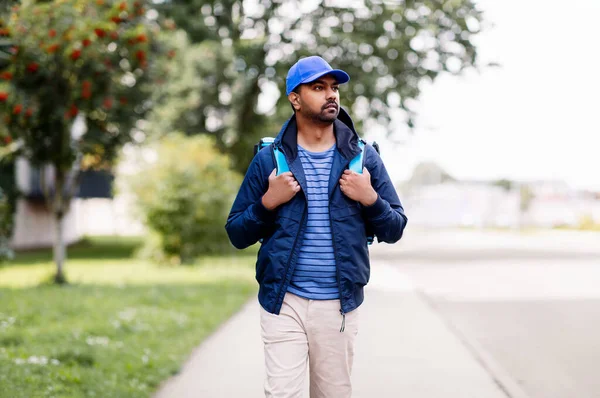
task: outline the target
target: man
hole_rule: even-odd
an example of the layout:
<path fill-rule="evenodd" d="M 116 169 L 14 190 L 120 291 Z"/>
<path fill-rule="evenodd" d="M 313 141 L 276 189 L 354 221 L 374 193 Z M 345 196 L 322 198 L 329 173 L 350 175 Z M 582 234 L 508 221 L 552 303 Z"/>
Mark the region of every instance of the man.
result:
<path fill-rule="evenodd" d="M 284 125 L 272 145 L 285 156 L 290 171 L 277 175 L 273 147 L 263 148 L 252 160 L 225 226 L 231 241 L 236 248 L 245 248 L 263 239 L 256 265 L 266 370 L 265 395 L 277 398 L 300 397 L 309 363 L 311 398 L 351 398 L 351 375 L 355 337 L 358 331 L 358 308 L 364 299 L 363 290 L 369 279 L 370 269 L 367 242 L 368 231 L 372 231 L 380 242 L 394 243 L 400 239 L 407 222 L 402 206 L 379 155 L 371 145 L 364 145 L 364 166 L 362 174 L 348 170 L 348 165 L 360 152 L 359 139 L 349 115 L 340 107 L 339 85 L 348 82 L 350 78 L 344 71 L 334 69 L 320 57 L 314 56 L 301 59 L 289 70 L 286 81 L 287 95 L 295 113 Z"/>

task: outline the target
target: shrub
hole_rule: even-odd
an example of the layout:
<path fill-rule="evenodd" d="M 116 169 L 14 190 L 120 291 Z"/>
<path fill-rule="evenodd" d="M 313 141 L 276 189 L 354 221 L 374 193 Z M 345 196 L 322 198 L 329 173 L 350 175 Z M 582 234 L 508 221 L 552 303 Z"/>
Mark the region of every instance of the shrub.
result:
<path fill-rule="evenodd" d="M 13 214 L 13 210 L 8 196 L 3 193 L 2 189 L 0 189 L 0 263 L 6 260 L 10 260 L 14 257 L 13 253 L 9 247 L 9 242 L 12 232 Z"/>
<path fill-rule="evenodd" d="M 231 247 L 224 228 L 227 215 L 241 180 L 241 176 L 230 169 L 230 162 L 227 156 L 219 153 L 215 148 L 213 138 L 206 136 L 187 137 L 177 132 L 166 136 L 146 150 L 145 160 L 139 161 L 139 172 L 128 179 L 128 184 L 134 196 L 135 205 L 150 234 L 143 252 L 152 254 L 155 259 L 172 263 L 187 263 L 200 254 L 221 252 Z"/>
<path fill-rule="evenodd" d="M 587 214 L 587 215 L 581 217 L 578 224 L 578 230 L 593 231 L 600 231 L 600 224 L 596 222 L 594 218 L 591 214 Z"/>

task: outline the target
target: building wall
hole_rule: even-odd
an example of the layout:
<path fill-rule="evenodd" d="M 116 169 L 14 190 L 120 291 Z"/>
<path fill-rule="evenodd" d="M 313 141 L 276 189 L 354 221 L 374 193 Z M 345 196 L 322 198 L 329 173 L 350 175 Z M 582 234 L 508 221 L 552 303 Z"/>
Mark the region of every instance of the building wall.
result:
<path fill-rule="evenodd" d="M 27 249 L 52 247 L 55 237 L 55 223 L 52 215 L 44 204 L 20 199 L 17 204 L 17 208 L 15 220 L 15 226 L 11 243 L 11 247 L 15 249 Z M 81 234 L 75 229 L 75 214 L 72 209 L 64 218 L 64 238 L 66 243 L 70 244 L 81 238 Z"/>
<path fill-rule="evenodd" d="M 119 195 L 112 199 L 97 198 L 91 199 L 77 199 L 74 203 L 74 207 L 76 216 L 75 221 L 75 227 L 79 234 L 84 235 L 106 235 L 129 236 L 138 236 L 144 234 L 144 226 L 137 220 L 136 220 L 131 209 L 131 202 L 125 195 Z"/>
<path fill-rule="evenodd" d="M 70 210 L 64 220 L 64 239 L 67 244 L 72 244 L 87 235 L 140 235 L 144 233 L 144 226 L 133 216 L 131 195 L 123 188 L 123 193 L 114 197 L 114 199 L 102 198 L 86 199 L 76 198 L 72 200 Z M 37 200 L 22 199 L 18 201 L 11 247 L 15 249 L 28 249 L 52 247 L 55 239 L 55 223 L 52 215 L 46 205 Z M 16 182 L 19 189 L 24 195 L 30 195 L 37 187 L 37 182 L 33 181 L 33 170 L 27 161 L 23 158 L 17 158 L 15 172 Z M 53 171 L 51 167 L 45 167 L 44 172 L 48 181 L 53 181 Z M 122 162 L 126 165 L 133 162 Z"/>
<path fill-rule="evenodd" d="M 528 209 L 522 214 L 520 208 L 520 192 L 516 189 L 508 191 L 496 186 L 477 184 L 447 182 L 445 183 L 417 187 L 401 195 L 402 200 L 409 219 L 409 224 L 432 227 L 474 226 L 481 227 L 512 227 L 525 226 L 548 227 L 565 226 L 578 227 L 585 218 L 600 224 L 600 201 L 589 195 L 585 195 L 570 191 L 551 190 L 551 184 L 543 190 L 538 189 Z"/>
<path fill-rule="evenodd" d="M 138 236 L 144 233 L 144 226 L 133 217 L 130 208 L 130 203 L 125 197 L 117 196 L 114 200 L 108 199 L 73 199 L 71 209 L 64 219 L 64 236 L 66 244 L 72 244 L 85 236 L 104 235 L 129 236 Z M 52 247 L 55 239 L 55 221 L 45 205 L 25 200 L 20 200 L 17 205 L 17 211 L 15 219 L 15 228 L 11 242 L 11 247 L 15 249 L 23 249 L 46 248 Z"/>
<path fill-rule="evenodd" d="M 518 225 L 519 220 L 518 203 L 518 195 L 506 191 L 500 187 L 470 184 L 461 184 L 450 182 L 440 184 L 423 186 L 415 189 L 403 196 L 402 200 L 411 225 L 435 227 L 474 226 L 480 227 L 499 226 L 503 227 Z"/>

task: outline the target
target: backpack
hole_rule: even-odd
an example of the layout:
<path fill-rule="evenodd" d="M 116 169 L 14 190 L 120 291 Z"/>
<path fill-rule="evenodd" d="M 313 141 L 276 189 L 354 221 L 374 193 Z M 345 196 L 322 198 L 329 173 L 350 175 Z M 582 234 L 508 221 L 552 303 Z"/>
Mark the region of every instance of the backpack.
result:
<path fill-rule="evenodd" d="M 274 141 L 274 137 L 263 137 L 258 143 L 254 145 L 254 156 L 263 148 L 267 146 L 271 146 L 276 165 L 276 175 L 279 175 L 290 170 L 284 155 L 280 150 L 271 145 Z M 353 171 L 361 175 L 363 171 L 364 153 L 365 140 L 359 139 L 358 144 L 360 151 L 350 162 L 348 168 Z M 370 246 L 374 240 L 374 234 L 367 231 L 367 242 Z M 380 152 L 379 146 L 375 141 L 372 145 L 379 155 Z"/>

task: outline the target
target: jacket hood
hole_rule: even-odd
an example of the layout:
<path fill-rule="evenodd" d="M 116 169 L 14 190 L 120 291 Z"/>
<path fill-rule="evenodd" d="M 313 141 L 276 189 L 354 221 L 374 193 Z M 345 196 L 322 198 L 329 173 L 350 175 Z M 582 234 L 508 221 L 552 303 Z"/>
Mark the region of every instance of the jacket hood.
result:
<path fill-rule="evenodd" d="M 336 140 L 336 145 L 338 150 L 345 158 L 349 160 L 355 157 L 360 151 L 358 144 L 359 137 L 355 129 L 352 119 L 344 108 L 340 106 L 340 111 L 338 116 L 334 123 L 334 133 Z M 296 159 L 297 155 L 297 131 L 296 116 L 295 114 L 284 123 L 274 142 L 275 146 L 283 147 L 285 153 L 290 160 Z"/>

